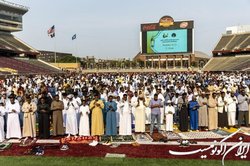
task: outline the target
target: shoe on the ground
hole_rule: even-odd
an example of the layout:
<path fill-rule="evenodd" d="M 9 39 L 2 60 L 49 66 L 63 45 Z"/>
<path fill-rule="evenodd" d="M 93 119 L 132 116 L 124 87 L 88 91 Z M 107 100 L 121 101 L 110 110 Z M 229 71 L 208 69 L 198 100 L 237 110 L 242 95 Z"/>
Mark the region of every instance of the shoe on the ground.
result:
<path fill-rule="evenodd" d="M 99 142 L 95 140 L 88 145 L 92 146 L 96 146 L 98 143 Z"/>
<path fill-rule="evenodd" d="M 69 149 L 68 145 L 64 145 L 59 149 L 62 150 L 64 151 Z"/>
<path fill-rule="evenodd" d="M 107 141 L 102 144 L 108 146 L 112 144 L 111 141 Z"/>

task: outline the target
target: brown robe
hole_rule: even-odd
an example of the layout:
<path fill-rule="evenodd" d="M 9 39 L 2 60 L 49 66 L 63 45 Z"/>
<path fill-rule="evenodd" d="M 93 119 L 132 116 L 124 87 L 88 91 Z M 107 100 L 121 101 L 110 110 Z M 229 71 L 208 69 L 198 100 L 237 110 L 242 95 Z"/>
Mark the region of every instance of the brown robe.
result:
<path fill-rule="evenodd" d="M 64 110 L 64 105 L 62 101 L 56 101 L 54 100 L 51 104 L 51 111 L 53 111 L 53 116 L 52 120 L 53 126 L 53 136 L 62 135 L 64 135 L 63 121 L 62 112 L 63 108 Z"/>
<path fill-rule="evenodd" d="M 36 104 L 33 102 L 30 103 L 30 104 L 27 102 L 25 102 L 22 107 L 22 112 L 24 112 L 23 121 L 23 137 L 34 137 L 32 138 L 36 137 L 36 116 L 35 111 L 36 113 L 37 108 Z M 32 110 L 32 112 L 29 111 Z"/>
<path fill-rule="evenodd" d="M 217 101 L 216 97 L 215 100 L 211 95 L 208 100 L 208 128 L 209 130 L 213 130 L 218 128 L 218 117 L 217 105 Z"/>

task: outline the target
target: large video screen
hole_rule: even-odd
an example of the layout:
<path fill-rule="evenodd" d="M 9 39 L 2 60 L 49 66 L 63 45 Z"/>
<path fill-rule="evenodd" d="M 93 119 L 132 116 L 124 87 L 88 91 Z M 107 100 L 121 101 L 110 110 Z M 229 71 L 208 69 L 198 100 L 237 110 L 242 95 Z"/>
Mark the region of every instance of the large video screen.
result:
<path fill-rule="evenodd" d="M 150 31 L 142 32 L 142 47 L 143 53 L 151 54 L 155 54 L 180 53 L 185 53 L 192 52 L 192 30 L 190 29 L 175 29 L 173 30 L 162 30 Z"/>

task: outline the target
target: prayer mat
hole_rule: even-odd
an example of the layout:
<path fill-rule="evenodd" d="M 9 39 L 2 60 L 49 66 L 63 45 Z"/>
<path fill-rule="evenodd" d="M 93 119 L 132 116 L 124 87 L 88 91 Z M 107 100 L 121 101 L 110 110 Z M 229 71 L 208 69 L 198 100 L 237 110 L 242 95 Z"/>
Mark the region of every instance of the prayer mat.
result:
<path fill-rule="evenodd" d="M 12 144 L 12 143 L 7 142 L 4 142 L 0 143 L 0 150 L 5 150 L 10 148 Z"/>
<path fill-rule="evenodd" d="M 67 138 L 69 137 L 67 137 L 61 138 L 60 141 L 61 144 L 68 144 L 66 143 L 73 144 L 88 144 L 92 142 L 93 142 L 93 140 L 99 141 L 98 140 L 98 136 L 80 136 L 76 137 L 74 136 L 72 137 Z"/>
<path fill-rule="evenodd" d="M 180 135 L 182 139 L 200 139 L 215 138 L 223 138 L 225 137 L 221 135 L 213 132 L 211 131 L 208 131 L 204 132 L 183 132 L 178 134 Z"/>
<path fill-rule="evenodd" d="M 30 146 L 35 144 L 37 140 L 35 139 L 36 140 L 32 139 L 25 139 L 27 140 L 23 139 L 23 141 L 22 139 L 19 145 L 20 146 Z"/>
<path fill-rule="evenodd" d="M 152 142 L 153 140 L 150 136 L 150 135 L 146 133 L 142 133 L 138 134 L 134 133 L 133 136 L 134 139 L 139 142 Z"/>
<path fill-rule="evenodd" d="M 134 140 L 133 136 L 132 135 L 122 136 L 119 135 L 115 136 L 111 136 L 103 135 L 105 136 L 100 136 L 100 140 L 98 141 L 102 142 L 106 142 L 108 141 L 115 142 L 133 142 Z"/>
<path fill-rule="evenodd" d="M 163 131 L 162 134 L 165 138 L 166 136 L 168 140 L 176 140 L 181 138 L 179 134 L 172 132 Z"/>
<path fill-rule="evenodd" d="M 231 133 L 228 132 L 224 130 L 218 129 L 220 130 L 212 130 L 212 132 L 213 132 L 220 135 L 225 137 L 231 134 Z"/>
<path fill-rule="evenodd" d="M 250 136 L 250 127 L 241 127 L 241 131 L 246 135 Z"/>

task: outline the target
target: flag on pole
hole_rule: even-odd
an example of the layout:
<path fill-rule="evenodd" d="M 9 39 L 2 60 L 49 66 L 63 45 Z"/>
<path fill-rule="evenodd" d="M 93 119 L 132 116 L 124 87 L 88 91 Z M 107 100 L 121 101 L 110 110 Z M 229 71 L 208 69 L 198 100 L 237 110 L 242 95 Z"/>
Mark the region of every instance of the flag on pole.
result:
<path fill-rule="evenodd" d="M 76 39 L 76 35 L 75 33 L 72 37 L 72 40 Z"/>
<path fill-rule="evenodd" d="M 47 32 L 49 37 L 50 36 L 51 38 L 55 37 L 55 25 L 53 25 Z"/>

